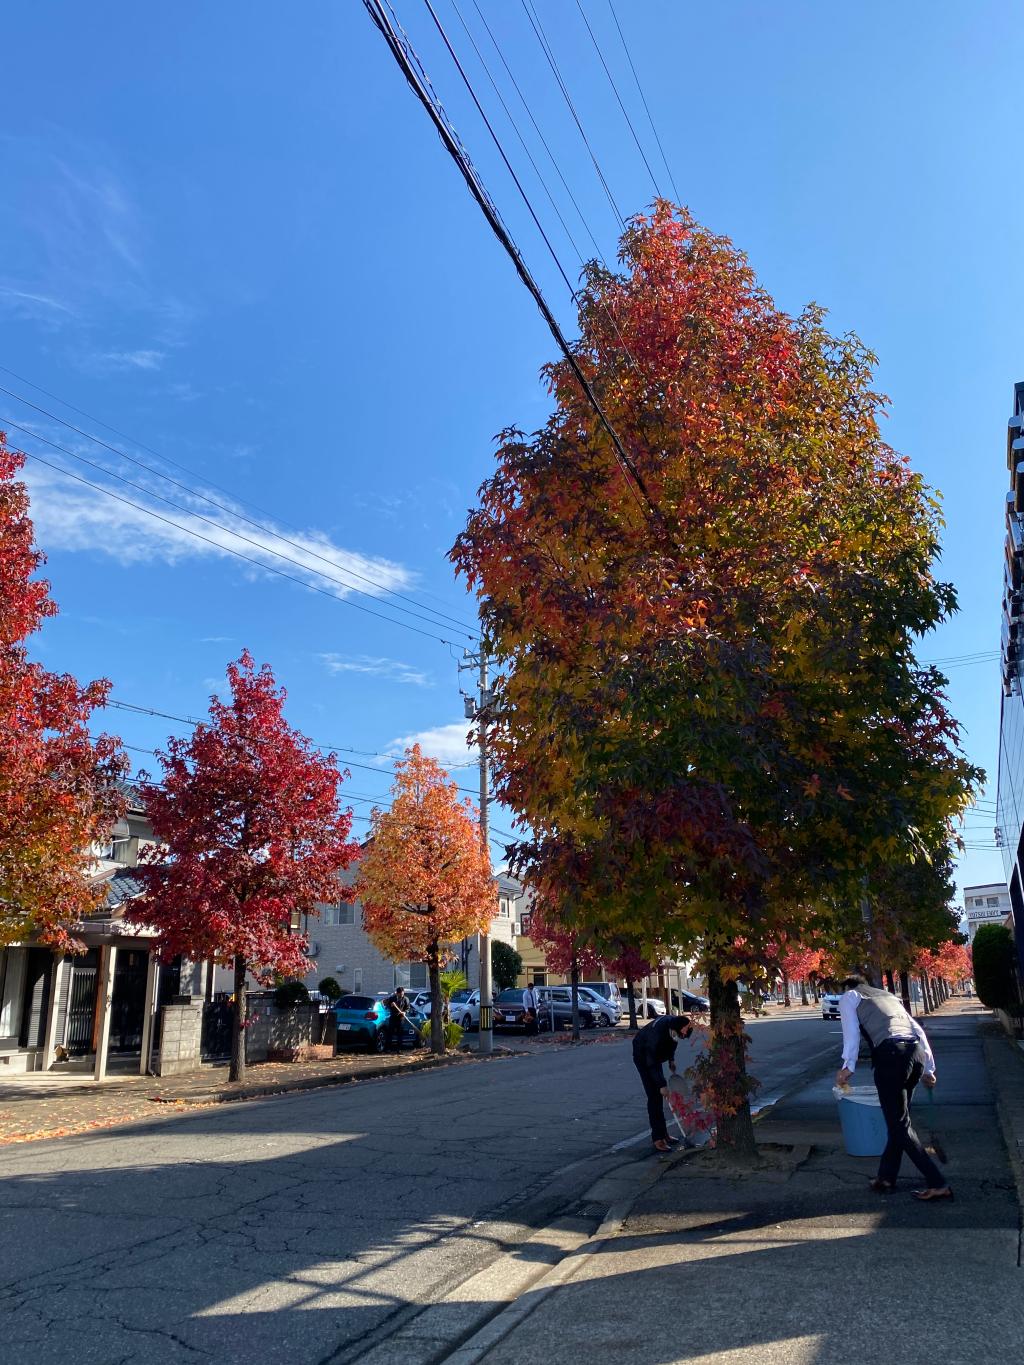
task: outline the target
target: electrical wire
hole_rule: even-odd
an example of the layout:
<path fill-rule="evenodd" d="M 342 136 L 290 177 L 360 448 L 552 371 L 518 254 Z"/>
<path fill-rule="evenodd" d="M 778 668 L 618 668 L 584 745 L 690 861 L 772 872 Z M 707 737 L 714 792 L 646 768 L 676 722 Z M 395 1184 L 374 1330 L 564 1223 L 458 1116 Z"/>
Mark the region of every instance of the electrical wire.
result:
<path fill-rule="evenodd" d="M 222 553 L 228 553 L 266 572 L 276 575 L 335 601 L 443 644 L 450 645 L 452 641 L 367 607 L 287 572 L 274 565 L 255 558 L 202 534 L 194 529 L 164 516 L 156 511 L 41 457 L 33 452 L 24 452 L 27 458 L 65 477 L 88 487 L 210 545 Z M 112 473 L 60 445 L 34 433 L 14 422 L 8 420 L 7 424 L 84 463 L 100 469 L 105 473 Z M 257 544 L 188 509 L 182 509 L 190 516 L 194 516 L 248 543 Z M 307 567 L 273 551 L 268 552 L 303 569 Z M 122 476 L 111 475 L 134 487 L 139 487 Z M 6 419 L 0 418 L 0 427 Z M 350 586 L 348 591 L 358 591 Z M 320 574 L 318 570 L 306 570 Z M 165 502 L 171 501 L 164 498 L 159 499 Z"/>
<path fill-rule="evenodd" d="M 658 146 L 677 204 L 682 203 L 668 160 L 649 107 L 627 42 L 612 0 L 607 0 L 628 62 L 656 142 Z"/>
<path fill-rule="evenodd" d="M 664 531 L 664 518 L 651 497 L 640 473 L 603 408 L 535 280 L 445 111 L 418 57 L 388 0 L 363 0 L 364 6 L 382 35 L 412 90 L 423 106 L 496 236 L 510 257 L 522 281 L 531 294 L 585 397 L 611 441 L 627 488 L 644 516 L 645 504 L 652 520 Z"/>
<path fill-rule="evenodd" d="M 550 240 L 483 107 L 467 74 L 433 8 L 431 0 L 423 0 L 427 7 L 455 65 L 489 133 L 575 304 L 579 307 L 579 296 Z M 481 65 L 547 196 L 583 268 L 585 261 L 531 152 L 455 0 L 450 1 L 465 31 Z M 613 315 L 602 301 L 601 309 L 615 333 L 624 354 L 638 376 L 643 380 L 644 375 L 632 354 Z"/>
<path fill-rule="evenodd" d="M 478 0 L 472 0 L 475 10 L 493 46 L 554 169 L 577 213 L 597 256 L 608 269 L 608 264 L 593 232 L 532 110 L 482 10 Z M 453 7 L 458 10 L 453 0 Z M 461 21 L 466 28 L 465 20 Z"/>
<path fill-rule="evenodd" d="M 108 697 L 105 705 L 121 710 L 167 719 L 192 728 L 208 724 L 210 722 L 191 717 L 179 715 L 158 709 L 145 707 Z M 325 753 L 358 753 L 364 756 L 372 756 L 385 758 L 393 762 L 402 756 L 393 754 L 378 754 L 371 751 L 362 751 L 310 740 L 313 748 Z M 366 765 L 346 759 L 346 766 L 380 774 L 382 769 L 373 765 Z M 478 796 L 479 792 L 456 784 L 456 790 L 472 796 Z"/>
<path fill-rule="evenodd" d="M 521 0 L 522 7 L 527 17 L 549 65 L 590 157 L 617 222 L 617 230 L 625 225 L 625 220 L 601 168 L 599 161 L 580 120 L 549 43 L 541 20 L 532 0 Z"/>
<path fill-rule="evenodd" d="M 369 583 L 389 595 L 425 608 L 440 619 L 464 628 L 467 624 L 352 569 L 342 568 L 332 560 L 281 534 L 272 527 L 245 516 L 234 507 L 228 507 L 192 486 L 183 484 L 90 432 L 80 428 L 10 389 L 0 385 L 0 391 L 99 446 L 175 486 L 317 559 L 321 560 L 342 572 Z M 298 531 L 297 527 L 237 495 L 234 491 L 223 487 L 138 440 L 77 407 L 65 399 L 0 365 L 0 371 L 115 434 L 167 464 L 189 474 L 230 497 L 243 506 L 249 506 L 262 515 Z"/>
<path fill-rule="evenodd" d="M 307 565 L 224 524 L 122 475 L 10 419 L 0 418 L 0 422 L 4 422 L 27 435 L 102 473 L 123 483 L 148 497 L 152 497 L 181 512 L 229 534 L 286 562 L 300 567 L 352 592 L 377 600 L 377 595 L 322 570 Z M 412 600 L 353 570 L 344 568 L 332 560 L 240 514 L 202 493 L 161 474 L 145 463 L 117 450 L 98 438 L 91 437 L 79 429 L 5 388 L 0 385 L 0 392 L 5 393 L 52 418 L 69 429 L 92 440 L 133 464 L 154 474 L 191 495 L 204 501 L 298 549 L 303 553 L 329 564 L 338 572 L 349 574 L 373 584 L 386 593 Z M 438 613 L 429 616 L 399 604 L 388 602 L 389 607 L 444 629 L 445 620 L 457 625 L 468 640 L 475 641 L 477 637 L 464 628 L 464 624 Z"/>
<path fill-rule="evenodd" d="M 580 0 L 576 0 L 577 7 L 589 34 L 598 57 L 642 159 L 650 177 L 658 198 L 663 197 L 657 180 L 619 91 L 591 24 Z"/>

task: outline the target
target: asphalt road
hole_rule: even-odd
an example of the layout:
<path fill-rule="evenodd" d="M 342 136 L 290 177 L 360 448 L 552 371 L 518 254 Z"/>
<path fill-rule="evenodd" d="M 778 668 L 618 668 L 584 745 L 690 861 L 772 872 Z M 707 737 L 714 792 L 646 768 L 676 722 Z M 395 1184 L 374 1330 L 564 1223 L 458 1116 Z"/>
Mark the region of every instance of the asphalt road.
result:
<path fill-rule="evenodd" d="M 603 1211 L 579 1206 L 579 1196 L 600 1175 L 631 1154 L 649 1161 L 643 1099 L 625 1039 L 578 1048 L 550 1046 L 532 1055 L 194 1111 L 177 1120 L 123 1127 L 104 1133 L 6 1148 L 0 1158 L 0 1358 L 12 1365 L 199 1361 L 206 1357 L 228 1365 L 285 1359 L 346 1365 L 557 1213 L 569 1211 L 598 1219 Z M 838 1026 L 804 1014 L 790 1020 L 779 1015 L 752 1023 L 753 1069 L 770 1098 L 810 1065 L 822 1069 L 838 1050 Z"/>

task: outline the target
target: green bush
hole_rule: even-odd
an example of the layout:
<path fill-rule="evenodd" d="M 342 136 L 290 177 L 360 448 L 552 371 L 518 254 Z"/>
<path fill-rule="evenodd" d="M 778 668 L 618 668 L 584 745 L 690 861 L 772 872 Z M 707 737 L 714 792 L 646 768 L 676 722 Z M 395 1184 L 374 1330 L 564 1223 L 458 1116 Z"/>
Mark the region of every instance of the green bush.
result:
<path fill-rule="evenodd" d="M 1004 925 L 991 924 L 981 926 L 976 933 L 972 949 L 974 982 L 979 999 L 989 1008 L 1015 1012 L 1018 1008 L 1014 966 L 1015 956 L 1012 934 Z"/>
<path fill-rule="evenodd" d="M 289 1009 L 296 1006 L 309 1003 L 309 991 L 302 981 L 293 980 L 281 982 L 275 989 L 274 1000 L 275 1006 L 280 1009 Z"/>
<path fill-rule="evenodd" d="M 336 1001 L 344 993 L 340 985 L 334 977 L 328 976 L 319 982 L 318 989 L 321 995 L 331 1002 Z"/>
<path fill-rule="evenodd" d="M 519 977 L 523 972 L 523 960 L 520 954 L 508 944 L 500 940 L 493 943 L 491 949 L 492 974 L 493 986 L 496 991 L 514 988 Z"/>

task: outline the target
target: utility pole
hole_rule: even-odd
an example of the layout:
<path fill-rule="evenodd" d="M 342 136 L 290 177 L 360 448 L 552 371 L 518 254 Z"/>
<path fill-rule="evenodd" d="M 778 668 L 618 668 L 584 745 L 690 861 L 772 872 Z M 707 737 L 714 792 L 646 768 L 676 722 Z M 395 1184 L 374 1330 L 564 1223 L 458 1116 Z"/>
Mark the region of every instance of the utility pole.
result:
<path fill-rule="evenodd" d="M 467 650 L 465 654 L 466 666 L 478 664 L 478 696 L 475 701 L 470 696 L 466 698 L 466 718 L 475 718 L 478 726 L 480 795 L 479 825 L 484 856 L 490 868 L 490 851 L 488 814 L 489 796 L 489 779 L 487 733 L 487 714 L 491 699 L 486 650 L 481 642 L 479 654 L 475 656 Z M 493 1051 L 493 1017 L 491 967 L 491 944 L 489 931 L 480 934 L 478 940 L 479 964 L 479 993 L 480 997 L 478 1050 L 482 1055 Z"/>

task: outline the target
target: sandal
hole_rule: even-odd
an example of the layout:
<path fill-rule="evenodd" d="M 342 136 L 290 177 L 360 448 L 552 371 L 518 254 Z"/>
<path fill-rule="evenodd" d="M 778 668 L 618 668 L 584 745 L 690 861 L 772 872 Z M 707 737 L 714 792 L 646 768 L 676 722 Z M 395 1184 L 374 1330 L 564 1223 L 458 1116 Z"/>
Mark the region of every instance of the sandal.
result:
<path fill-rule="evenodd" d="M 890 1193 L 894 1188 L 895 1183 L 878 1178 L 876 1178 L 869 1181 L 869 1188 L 876 1193 Z"/>
<path fill-rule="evenodd" d="M 667 1140 L 658 1140 L 654 1142 L 654 1148 L 656 1152 L 663 1153 L 669 1153 L 671 1150 L 671 1146 Z"/>
<path fill-rule="evenodd" d="M 917 1190 L 913 1192 L 913 1197 L 922 1202 L 949 1199 L 951 1202 L 954 1198 L 954 1193 L 952 1188 L 947 1186 L 943 1188 L 937 1189 L 931 1187 L 921 1190 Z"/>

